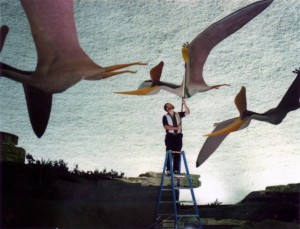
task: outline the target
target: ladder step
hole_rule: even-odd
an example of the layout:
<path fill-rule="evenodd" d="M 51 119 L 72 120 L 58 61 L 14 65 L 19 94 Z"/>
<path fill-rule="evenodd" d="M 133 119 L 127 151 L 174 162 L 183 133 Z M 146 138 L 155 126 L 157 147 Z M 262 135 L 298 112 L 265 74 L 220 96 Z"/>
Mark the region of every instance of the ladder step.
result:
<path fill-rule="evenodd" d="M 183 178 L 190 177 L 190 175 L 184 174 L 174 174 L 174 176 L 173 174 L 174 178 L 179 179 Z M 171 175 L 164 175 L 168 178 L 172 178 Z"/>
<path fill-rule="evenodd" d="M 197 201 L 176 201 L 176 203 L 194 203 Z M 160 201 L 160 203 L 173 203 L 173 201 Z"/>
<path fill-rule="evenodd" d="M 177 214 L 177 217 L 198 217 L 199 219 L 200 216 L 196 214 Z M 156 215 L 160 216 L 170 216 L 173 214 L 171 213 L 160 213 Z M 158 217 L 156 220 L 157 220 L 160 218 Z"/>
<path fill-rule="evenodd" d="M 196 214 L 179 214 L 176 216 L 181 218 L 186 217 L 195 217 L 200 218 L 200 216 Z"/>
<path fill-rule="evenodd" d="M 186 189 L 192 189 L 194 188 L 186 187 L 174 187 L 175 190 Z M 162 191 L 172 191 L 172 188 L 162 188 Z"/>

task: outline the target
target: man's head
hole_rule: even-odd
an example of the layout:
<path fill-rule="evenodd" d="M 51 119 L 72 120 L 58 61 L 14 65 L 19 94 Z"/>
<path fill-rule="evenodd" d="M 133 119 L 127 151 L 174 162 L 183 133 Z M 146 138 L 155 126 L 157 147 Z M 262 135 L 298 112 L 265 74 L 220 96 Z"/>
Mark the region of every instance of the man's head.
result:
<path fill-rule="evenodd" d="M 167 102 L 164 106 L 164 110 L 167 112 L 168 112 L 174 109 L 174 106 L 172 104 L 168 103 Z"/>

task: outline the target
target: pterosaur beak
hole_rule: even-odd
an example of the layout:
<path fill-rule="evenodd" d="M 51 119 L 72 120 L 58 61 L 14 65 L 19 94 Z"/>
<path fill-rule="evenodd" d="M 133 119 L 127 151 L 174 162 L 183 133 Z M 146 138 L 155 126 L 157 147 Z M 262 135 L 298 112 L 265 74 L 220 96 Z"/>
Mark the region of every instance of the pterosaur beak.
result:
<path fill-rule="evenodd" d="M 120 92 L 116 92 L 114 93 L 119 94 L 136 95 L 152 95 L 158 93 L 158 92 L 160 89 L 160 87 L 159 86 L 155 86 L 153 87 L 147 87 L 140 89 L 130 91 Z"/>
<path fill-rule="evenodd" d="M 247 122 L 250 118 L 251 117 L 245 117 L 244 119 L 238 118 L 231 124 L 225 128 L 215 132 L 208 134 L 203 135 L 206 136 L 215 136 L 224 134 L 228 134 L 232 132 L 237 131 L 243 127 Z"/>
<path fill-rule="evenodd" d="M 249 119 L 250 118 L 249 116 L 243 117 L 242 116 L 246 110 L 247 109 L 246 92 L 246 88 L 244 87 L 242 87 L 239 93 L 236 95 L 235 100 L 235 104 L 240 114 L 240 116 L 239 118 L 235 118 L 237 119 L 229 125 L 224 128 L 209 134 L 205 134 L 204 136 L 215 136 L 223 134 L 228 134 L 231 132 L 233 132 L 243 128 Z"/>
<path fill-rule="evenodd" d="M 158 85 L 161 83 L 160 80 L 164 64 L 163 60 L 162 62 L 161 60 L 160 63 L 155 66 L 150 70 L 150 74 L 151 80 L 144 81 L 139 87 L 137 90 L 128 91 L 122 92 L 114 92 L 118 94 L 135 95 L 152 95 L 157 93 L 160 91 L 160 87 L 156 85 Z"/>

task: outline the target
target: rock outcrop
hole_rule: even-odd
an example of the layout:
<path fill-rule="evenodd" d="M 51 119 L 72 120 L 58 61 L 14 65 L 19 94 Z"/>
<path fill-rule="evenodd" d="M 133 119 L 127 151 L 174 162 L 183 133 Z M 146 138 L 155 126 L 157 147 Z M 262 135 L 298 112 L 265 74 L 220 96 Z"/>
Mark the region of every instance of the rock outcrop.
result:
<path fill-rule="evenodd" d="M 15 146 L 18 144 L 18 136 L 9 133 L 1 132 L 0 133 L 0 161 L 10 161 L 20 163 L 24 163 L 25 161 L 25 151 L 23 148 Z"/>
<path fill-rule="evenodd" d="M 300 184 L 289 184 L 287 185 L 271 186 L 262 191 L 255 191 L 250 193 L 240 202 L 234 205 L 204 206 L 200 206 L 200 213 L 204 225 L 212 226 L 213 225 L 219 225 L 227 226 L 227 228 L 242 229 L 265 229 L 278 228 L 300 229 Z"/>
<path fill-rule="evenodd" d="M 142 185 L 143 186 L 160 186 L 162 175 L 162 173 L 152 172 L 147 172 L 143 174 L 142 174 L 137 177 L 131 177 L 123 179 L 119 179 L 127 183 L 138 183 Z M 196 188 L 200 187 L 201 184 L 199 179 L 200 177 L 200 175 L 191 174 L 190 177 L 191 177 L 192 185 L 195 189 Z M 182 177 L 180 180 L 180 185 L 184 187 L 189 187 L 187 177 Z M 171 185 L 171 181 L 170 176 L 168 178 L 166 175 L 164 182 L 165 185 L 169 186 Z"/>

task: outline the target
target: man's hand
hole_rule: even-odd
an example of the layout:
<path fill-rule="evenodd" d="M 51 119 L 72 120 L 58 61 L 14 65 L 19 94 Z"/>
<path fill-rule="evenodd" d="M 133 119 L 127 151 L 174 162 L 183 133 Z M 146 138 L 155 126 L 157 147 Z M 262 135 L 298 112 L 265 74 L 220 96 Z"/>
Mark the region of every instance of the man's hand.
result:
<path fill-rule="evenodd" d="M 177 126 L 178 130 L 181 130 L 182 129 L 182 125 L 181 124 Z"/>
<path fill-rule="evenodd" d="M 184 98 L 182 98 L 182 104 L 184 105 L 185 111 L 185 115 L 189 115 L 190 113 L 190 111 L 188 107 Z"/>

